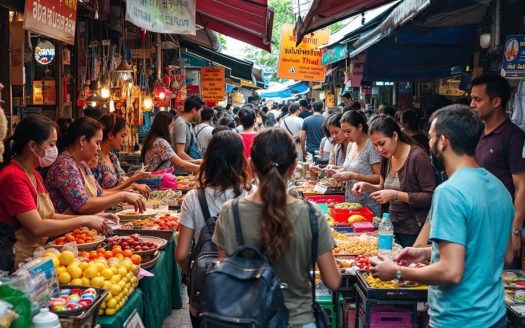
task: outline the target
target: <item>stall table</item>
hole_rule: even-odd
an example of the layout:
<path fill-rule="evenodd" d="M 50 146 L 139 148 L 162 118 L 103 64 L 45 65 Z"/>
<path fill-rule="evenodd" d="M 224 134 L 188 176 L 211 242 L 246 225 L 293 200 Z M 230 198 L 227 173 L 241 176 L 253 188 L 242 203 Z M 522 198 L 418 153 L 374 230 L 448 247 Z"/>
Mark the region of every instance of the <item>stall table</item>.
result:
<path fill-rule="evenodd" d="M 124 324 L 128 319 L 135 309 L 137 311 L 141 318 L 143 318 L 144 310 L 144 302 L 143 293 L 140 289 L 136 289 L 130 296 L 122 308 L 115 314 L 111 316 L 98 316 L 97 322 L 101 328 L 105 328 L 124 327 Z"/>

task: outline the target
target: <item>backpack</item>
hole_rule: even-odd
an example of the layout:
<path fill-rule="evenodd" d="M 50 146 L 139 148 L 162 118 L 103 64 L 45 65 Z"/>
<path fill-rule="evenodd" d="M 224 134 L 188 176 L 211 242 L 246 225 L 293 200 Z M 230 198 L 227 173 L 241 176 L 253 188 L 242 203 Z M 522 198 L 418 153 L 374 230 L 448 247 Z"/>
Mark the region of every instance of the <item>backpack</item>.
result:
<path fill-rule="evenodd" d="M 192 307 L 198 311 L 202 300 L 202 293 L 206 272 L 211 265 L 217 260 L 217 248 L 211 239 L 214 231 L 216 218 L 211 216 L 209 210 L 206 200 L 204 188 L 198 188 L 197 190 L 200 206 L 207 224 L 202 229 L 197 242 L 192 249 L 190 257 L 189 284 L 188 286 L 189 302 Z"/>
<path fill-rule="evenodd" d="M 204 296 L 201 304 L 200 327 L 268 327 L 272 328 L 287 327 L 288 323 L 289 313 L 284 303 L 284 297 L 282 289 L 286 287 L 276 275 L 266 256 L 256 248 L 244 245 L 239 214 L 238 199 L 233 199 L 233 215 L 237 241 L 239 246 L 235 252 L 221 262 L 217 261 L 207 272 L 204 287 Z"/>

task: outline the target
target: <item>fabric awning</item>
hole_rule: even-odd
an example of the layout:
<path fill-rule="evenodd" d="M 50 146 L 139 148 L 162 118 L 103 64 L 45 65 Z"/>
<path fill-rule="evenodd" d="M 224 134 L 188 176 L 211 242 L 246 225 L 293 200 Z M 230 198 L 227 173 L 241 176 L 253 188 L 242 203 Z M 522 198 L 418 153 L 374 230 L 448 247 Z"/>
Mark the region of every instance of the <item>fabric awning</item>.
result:
<path fill-rule="evenodd" d="M 270 90 L 260 91 L 259 94 L 263 99 L 286 99 L 294 97 L 296 95 L 307 93 L 310 89 L 308 83 L 300 81 L 284 88 L 279 90 Z"/>
<path fill-rule="evenodd" d="M 272 7 L 268 7 L 267 0 L 198 0 L 196 4 L 196 20 L 197 24 L 267 51 L 271 51 L 271 44 L 274 12 Z"/>
<path fill-rule="evenodd" d="M 309 8 L 307 14 L 303 17 L 299 14 L 299 18 L 296 24 L 294 32 L 297 36 L 297 45 L 301 42 L 305 35 L 349 17 L 357 13 L 377 7 L 386 3 L 391 2 L 391 0 L 348 0 L 344 1 L 340 0 L 312 0 L 307 2 L 303 1 L 301 6 L 304 7 Z"/>
<path fill-rule="evenodd" d="M 250 81 L 254 81 L 253 77 L 252 72 L 253 63 L 249 61 L 239 59 L 222 53 L 216 52 L 207 48 L 192 44 L 191 43 L 181 42 L 181 47 L 191 53 L 201 57 L 205 60 L 200 62 L 196 61 L 199 67 L 201 63 L 208 61 L 208 65 L 215 63 L 217 63 L 227 68 L 231 68 L 231 76 L 234 77 Z"/>

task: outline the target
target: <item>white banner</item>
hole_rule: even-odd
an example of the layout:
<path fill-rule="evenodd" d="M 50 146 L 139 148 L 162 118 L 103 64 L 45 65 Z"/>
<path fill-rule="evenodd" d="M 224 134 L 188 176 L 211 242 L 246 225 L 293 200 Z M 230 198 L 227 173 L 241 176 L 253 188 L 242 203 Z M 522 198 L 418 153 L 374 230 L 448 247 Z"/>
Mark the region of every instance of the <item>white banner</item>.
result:
<path fill-rule="evenodd" d="M 196 27 L 195 23 L 196 11 L 196 0 L 127 0 L 126 9 L 126 19 L 135 25 L 149 31 L 157 33 L 185 34 L 196 35 Z"/>

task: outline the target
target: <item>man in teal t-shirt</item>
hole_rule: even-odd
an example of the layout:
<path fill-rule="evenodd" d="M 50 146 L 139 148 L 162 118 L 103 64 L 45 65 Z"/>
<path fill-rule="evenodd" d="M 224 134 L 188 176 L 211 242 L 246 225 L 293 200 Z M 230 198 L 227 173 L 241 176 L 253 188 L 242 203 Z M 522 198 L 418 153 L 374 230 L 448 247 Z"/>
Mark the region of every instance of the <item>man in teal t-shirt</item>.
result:
<path fill-rule="evenodd" d="M 429 216 L 431 225 L 430 232 L 431 247 L 423 248 L 406 248 L 394 259 L 397 263 L 381 257 L 379 261 L 373 261 L 371 270 L 372 274 L 384 280 L 403 279 L 429 284 L 430 328 L 459 327 L 463 328 L 476 327 L 498 328 L 507 327 L 506 312 L 504 301 L 504 288 L 501 278 L 504 262 L 511 262 L 513 256 L 509 241 L 514 211 L 511 196 L 501 181 L 486 170 L 478 166 L 473 156 L 479 139 L 483 130 L 483 124 L 467 106 L 453 105 L 439 110 L 431 117 L 430 140 L 431 154 L 437 170 L 445 170 L 450 178 L 439 186 L 435 191 Z M 404 266 L 413 263 L 421 263 L 430 260 L 430 265 L 422 268 L 410 268 Z"/>

